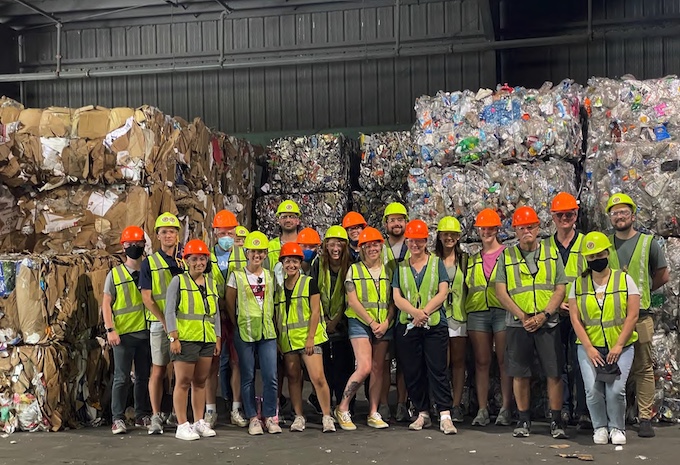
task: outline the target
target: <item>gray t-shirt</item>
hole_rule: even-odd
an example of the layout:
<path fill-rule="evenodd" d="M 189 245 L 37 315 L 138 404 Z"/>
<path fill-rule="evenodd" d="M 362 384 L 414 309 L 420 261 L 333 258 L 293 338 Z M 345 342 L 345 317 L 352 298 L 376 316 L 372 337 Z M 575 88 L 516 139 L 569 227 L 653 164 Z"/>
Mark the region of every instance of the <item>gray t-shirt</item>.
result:
<path fill-rule="evenodd" d="M 637 232 L 631 239 L 623 240 L 614 237 L 614 245 L 616 249 L 620 265 L 623 269 L 628 266 L 641 233 Z M 657 240 L 652 240 L 649 257 L 649 265 L 648 269 L 649 275 L 651 278 L 657 270 L 668 266 L 665 256 Z"/>
<path fill-rule="evenodd" d="M 505 261 L 505 254 L 501 253 L 498 259 L 498 264 L 496 268 L 496 282 L 507 284 L 507 279 Z M 540 248 L 530 252 L 519 249 L 530 271 L 534 272 L 538 270 L 536 262 L 536 254 Z M 561 258 L 556 261 L 556 271 L 555 284 L 567 284 L 568 281 Z M 507 311 L 506 318 L 506 325 L 510 327 L 523 327 L 522 323 L 517 319 L 514 316 L 511 312 Z M 559 322 L 559 312 L 553 310 L 553 313 L 550 319 L 545 325 L 550 328 L 555 327 Z"/>
<path fill-rule="evenodd" d="M 165 314 L 166 324 L 168 333 L 170 333 L 177 330 L 177 317 L 176 319 L 177 306 L 179 302 L 180 285 L 179 284 L 179 276 L 172 277 L 172 279 L 167 288 Z M 221 337 L 221 325 L 219 307 L 216 309 L 214 329 L 217 337 Z M 180 335 L 180 341 L 181 339 L 181 333 Z"/>
<path fill-rule="evenodd" d="M 116 288 L 113 281 L 113 271 L 109 271 L 106 278 L 104 288 L 104 293 L 111 296 L 111 305 L 115 304 L 117 293 Z M 143 330 L 126 334 L 125 336 L 130 336 L 138 338 L 149 338 L 149 330 Z M 128 266 L 124 265 L 129 273 L 137 283 L 139 289 L 139 270 L 135 270 Z"/>

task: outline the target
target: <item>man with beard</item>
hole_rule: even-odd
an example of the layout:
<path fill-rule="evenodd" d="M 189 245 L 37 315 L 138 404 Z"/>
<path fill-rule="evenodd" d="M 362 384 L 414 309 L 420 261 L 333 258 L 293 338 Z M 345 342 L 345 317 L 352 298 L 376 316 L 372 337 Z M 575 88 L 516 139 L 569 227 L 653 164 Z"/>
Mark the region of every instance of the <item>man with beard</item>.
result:
<path fill-rule="evenodd" d="M 669 271 L 665 257 L 659 245 L 652 236 L 638 232 L 633 226 L 637 205 L 627 194 L 618 193 L 611 196 L 608 201 L 606 211 L 615 230 L 615 235 L 609 237 L 611 244 L 609 260 L 612 269 L 620 269 L 626 272 L 633 278 L 639 289 L 641 295 L 639 316 L 636 328 L 638 339 L 634 344 L 635 355 L 631 371 L 631 377 L 635 384 L 636 398 L 640 425 L 638 437 L 654 437 L 655 433 L 651 423 L 655 386 L 652 356 L 652 338 L 654 326 L 650 310 L 651 302 L 651 292 L 663 286 L 669 279 Z"/>
<path fill-rule="evenodd" d="M 281 231 L 280 236 L 269 241 L 268 256 L 264 268 L 271 270 L 273 272 L 276 265 L 279 261 L 279 254 L 282 245 L 288 242 L 296 242 L 297 239 L 301 213 L 298 204 L 292 200 L 285 200 L 278 205 L 276 215 Z M 284 278 L 281 276 L 281 283 Z"/>

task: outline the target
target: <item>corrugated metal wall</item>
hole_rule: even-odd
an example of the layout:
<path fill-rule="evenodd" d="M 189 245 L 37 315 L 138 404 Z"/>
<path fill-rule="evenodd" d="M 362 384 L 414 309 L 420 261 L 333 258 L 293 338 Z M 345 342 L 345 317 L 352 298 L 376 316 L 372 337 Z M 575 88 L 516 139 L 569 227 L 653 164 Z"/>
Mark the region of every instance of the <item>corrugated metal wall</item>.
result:
<path fill-rule="evenodd" d="M 539 86 L 547 79 L 556 83 L 567 77 L 574 79 L 584 84 L 592 76 L 618 77 L 628 73 L 640 78 L 655 78 L 670 74 L 680 74 L 680 0 L 593 0 L 594 41 L 585 44 L 502 51 L 500 62 L 502 79 L 514 85 Z M 563 2 L 565 10 L 554 12 L 555 24 L 543 23 L 544 28 L 539 28 L 541 21 L 534 21 L 522 11 L 518 11 L 516 1 L 504 0 L 507 16 L 504 22 L 514 24 L 513 29 L 522 29 L 521 34 L 533 33 L 545 35 L 586 30 L 586 0 Z M 573 11 L 577 8 L 575 16 L 570 16 L 568 10 Z M 526 17 L 526 23 L 521 23 L 521 16 Z M 540 17 L 540 13 L 534 11 L 535 15 Z M 551 5 L 552 10 L 559 7 Z"/>
<path fill-rule="evenodd" d="M 408 124 L 413 122 L 413 104 L 417 97 L 443 89 L 452 90 L 493 85 L 496 79 L 496 61 L 494 51 L 459 55 L 437 55 L 336 63 L 151 76 L 26 83 L 25 104 L 37 107 L 60 105 L 75 107 L 90 104 L 109 106 L 138 106 L 145 103 L 157 106 L 166 112 L 188 118 L 200 116 L 211 126 L 234 133 L 283 131 Z M 359 47 L 384 43 L 388 46 L 395 40 L 394 6 L 226 20 L 225 51 L 227 55 L 244 52 L 249 56 L 277 51 L 299 53 L 307 47 Z M 216 18 L 185 23 L 72 30 L 64 30 L 64 67 L 77 70 L 85 62 L 97 61 L 103 67 L 141 60 L 147 66 L 156 65 L 156 60 L 172 57 L 185 63 L 217 59 L 220 23 Z M 400 17 L 401 41 L 406 42 L 441 41 L 479 37 L 482 32 L 476 1 L 458 1 L 431 1 L 402 6 Z M 30 70 L 54 69 L 55 36 L 52 30 L 28 31 L 25 37 L 24 69 Z"/>

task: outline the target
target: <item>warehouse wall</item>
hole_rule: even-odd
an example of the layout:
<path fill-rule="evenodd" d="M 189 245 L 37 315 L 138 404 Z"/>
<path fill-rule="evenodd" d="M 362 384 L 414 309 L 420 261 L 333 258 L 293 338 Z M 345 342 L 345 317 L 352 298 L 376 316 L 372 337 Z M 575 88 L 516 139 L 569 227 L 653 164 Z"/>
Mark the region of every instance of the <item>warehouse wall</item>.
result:
<path fill-rule="evenodd" d="M 25 83 L 25 104 L 33 106 L 63 105 L 73 107 L 89 104 L 111 106 L 136 106 L 147 103 L 185 118 L 201 115 L 209 125 L 231 133 L 311 130 L 348 127 L 404 125 L 413 123 L 413 103 L 417 97 L 444 89 L 474 88 L 492 85 L 496 82 L 496 54 L 492 52 L 428 55 L 371 60 L 166 75 Z M 260 57 L 275 52 L 290 56 L 321 52 L 325 49 L 356 51 L 380 48 L 391 50 L 395 43 L 394 5 L 332 12 L 291 14 L 226 20 L 224 42 L 226 57 Z M 214 63 L 219 57 L 220 20 L 216 17 L 174 24 L 135 25 L 70 29 L 66 24 L 63 42 L 63 66 L 68 69 L 82 69 L 85 63 L 95 63 L 101 68 L 127 66 L 156 66 L 169 61 L 180 64 Z M 483 34 L 477 1 L 425 1 L 403 5 L 400 11 L 400 39 L 403 47 L 450 44 L 456 41 L 478 40 Z M 41 29 L 25 33 L 25 56 L 21 67 L 26 71 L 54 70 L 55 35 L 53 30 Z"/>
<path fill-rule="evenodd" d="M 618 77 L 628 73 L 640 78 L 655 78 L 670 74 L 680 74 L 680 0 L 593 0 L 593 41 L 580 44 L 503 51 L 500 55 L 501 79 L 512 84 L 538 87 L 547 79 L 556 83 L 569 76 L 583 84 L 592 76 Z M 501 35 L 505 38 L 525 37 L 529 35 L 536 37 L 568 33 L 587 32 L 587 1 L 554 2 L 536 1 L 518 2 L 511 0 L 501 0 Z"/>
<path fill-rule="evenodd" d="M 19 59 L 18 54 L 17 39 L 15 31 L 1 24 L 0 25 L 0 42 L 3 48 L 2 57 L 0 60 L 0 73 L 17 73 L 19 70 Z M 0 96 L 5 95 L 14 98 L 19 98 L 19 85 L 14 83 L 0 83 Z"/>

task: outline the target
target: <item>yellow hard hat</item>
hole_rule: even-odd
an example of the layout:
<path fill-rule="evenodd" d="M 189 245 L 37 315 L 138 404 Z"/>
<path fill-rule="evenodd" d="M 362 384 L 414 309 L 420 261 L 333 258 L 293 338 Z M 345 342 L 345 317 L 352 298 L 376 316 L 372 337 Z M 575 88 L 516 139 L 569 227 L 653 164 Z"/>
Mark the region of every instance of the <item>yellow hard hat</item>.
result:
<path fill-rule="evenodd" d="M 595 231 L 587 233 L 582 242 L 581 251 L 583 256 L 595 255 L 611 247 L 611 243 L 609 239 L 606 235 L 601 232 Z"/>
<path fill-rule="evenodd" d="M 301 215 L 301 213 L 298 205 L 295 201 L 291 200 L 286 200 L 281 202 L 278 207 L 276 213 L 277 217 L 282 214 L 295 214 L 299 216 Z"/>
<path fill-rule="evenodd" d="M 259 231 L 253 231 L 248 234 L 245 239 L 244 244 L 244 248 L 250 250 L 264 250 L 268 249 L 269 241 L 265 234 Z"/>
<path fill-rule="evenodd" d="M 450 232 L 461 233 L 461 226 L 459 221 L 454 217 L 450 216 L 446 216 L 439 221 L 437 228 L 437 232 Z"/>
<path fill-rule="evenodd" d="M 325 234 L 324 239 L 325 240 L 333 238 L 340 239 L 347 241 L 349 241 L 348 234 L 344 227 L 337 225 L 333 226 L 329 227 Z"/>
<path fill-rule="evenodd" d="M 174 227 L 180 230 L 180 223 L 177 217 L 173 213 L 165 212 L 156 218 L 154 230 L 158 231 L 157 230 L 162 227 Z"/>
<path fill-rule="evenodd" d="M 635 203 L 629 195 L 622 193 L 617 193 L 612 195 L 609 199 L 607 203 L 606 211 L 607 213 L 615 206 L 621 204 L 629 205 L 632 209 L 633 213 L 637 212 L 637 207 Z"/>
<path fill-rule="evenodd" d="M 393 202 L 386 206 L 383 217 L 383 221 L 385 221 L 389 215 L 403 215 L 407 221 L 409 220 L 407 208 L 402 204 L 398 202 Z"/>
<path fill-rule="evenodd" d="M 249 233 L 248 229 L 243 226 L 237 226 L 235 229 L 235 233 L 237 237 L 241 237 L 245 238 Z"/>

